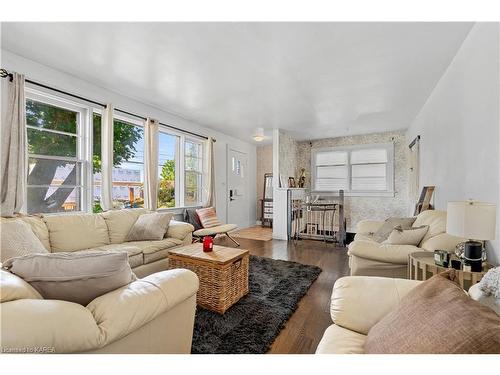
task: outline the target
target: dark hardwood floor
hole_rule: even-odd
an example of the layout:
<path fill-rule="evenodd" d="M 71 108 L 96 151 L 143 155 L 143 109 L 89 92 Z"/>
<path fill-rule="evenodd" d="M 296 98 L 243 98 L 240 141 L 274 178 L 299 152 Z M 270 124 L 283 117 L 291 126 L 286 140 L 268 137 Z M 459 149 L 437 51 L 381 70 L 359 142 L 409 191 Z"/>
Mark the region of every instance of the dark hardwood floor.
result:
<path fill-rule="evenodd" d="M 315 265 L 322 268 L 322 272 L 319 277 L 314 283 L 300 302 L 296 311 L 287 322 L 285 327 L 276 339 L 268 353 L 282 354 L 293 353 L 291 354 L 314 353 L 317 346 L 326 328 L 332 324 L 330 316 L 330 300 L 333 284 L 339 278 L 349 274 L 347 249 L 319 241 L 306 240 L 298 241 L 296 246 L 292 241 L 281 241 L 277 240 L 265 241 L 260 241 L 238 238 L 242 248 L 248 249 L 252 255 L 267 257 L 275 259 L 289 260 L 305 264 Z M 215 239 L 216 244 L 231 247 L 235 246 L 225 236 Z"/>

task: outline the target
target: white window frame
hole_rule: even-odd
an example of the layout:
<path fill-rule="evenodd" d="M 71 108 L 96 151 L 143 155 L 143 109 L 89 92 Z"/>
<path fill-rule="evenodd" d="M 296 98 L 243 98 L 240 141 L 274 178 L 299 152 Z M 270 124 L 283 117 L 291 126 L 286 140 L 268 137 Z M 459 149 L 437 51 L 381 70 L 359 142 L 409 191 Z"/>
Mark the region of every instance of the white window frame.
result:
<path fill-rule="evenodd" d="M 353 197 L 357 196 L 362 197 L 394 197 L 395 193 L 394 186 L 394 145 L 393 141 L 388 143 L 366 144 L 360 145 L 340 146 L 316 148 L 311 150 L 311 192 L 315 194 L 328 194 L 328 191 L 320 190 L 316 190 L 316 169 L 317 167 L 315 163 L 317 153 L 326 152 L 343 151 L 347 152 L 347 168 L 348 174 L 347 178 L 348 182 L 348 187 L 344 191 L 344 195 Z M 373 191 L 365 190 L 367 191 L 352 190 L 352 173 L 351 154 L 354 151 L 366 149 L 375 149 L 377 148 L 382 148 L 386 150 L 388 159 L 386 166 L 387 190 L 383 191 Z"/>
<path fill-rule="evenodd" d="M 114 112 L 113 117 L 113 130 L 114 128 L 114 121 L 117 120 L 121 121 L 126 122 L 134 126 L 139 127 L 143 130 L 143 136 L 144 148 L 147 146 L 145 138 L 144 139 L 145 133 L 145 126 L 144 121 L 134 116 L 131 116 L 124 114 Z M 145 177 L 145 168 L 146 168 L 144 159 L 145 149 L 144 150 L 142 166 L 143 164 L 143 177 Z M 127 161 L 128 163 L 135 164 L 140 164 L 140 163 Z M 113 188 L 113 179 L 111 179 L 112 190 Z M 144 188 L 145 180 L 143 182 L 143 190 Z M 114 131 L 112 136 L 114 137 Z M 114 139 L 113 140 L 113 146 L 114 144 Z M 114 155 L 114 148 L 113 153 Z"/>
<path fill-rule="evenodd" d="M 161 132 L 162 133 L 170 136 L 174 136 L 176 140 L 174 154 L 174 162 L 175 174 L 174 189 L 175 189 L 174 193 L 175 203 L 174 207 L 168 208 L 159 208 L 160 211 L 167 210 L 172 210 L 180 208 L 180 203 L 181 201 L 179 196 L 180 188 L 180 180 L 178 171 L 180 170 L 180 162 L 179 158 L 180 152 L 180 143 L 181 135 L 171 131 L 166 126 L 159 125 L 158 138 Z M 159 166 L 159 157 L 156 164 Z"/>
<path fill-rule="evenodd" d="M 44 155 L 30 154 L 26 151 L 25 160 L 27 166 L 30 157 L 57 160 L 64 160 L 79 163 L 81 167 L 80 185 L 70 186 L 80 189 L 80 210 L 70 211 L 66 212 L 62 211 L 55 213 L 42 213 L 45 215 L 76 214 L 88 212 L 93 200 L 88 198 L 92 193 L 91 177 L 89 180 L 89 169 L 91 174 L 92 168 L 89 168 L 92 159 L 91 140 L 89 136 L 92 109 L 87 105 L 74 101 L 58 95 L 54 95 L 47 92 L 35 89 L 31 87 L 25 87 L 25 99 L 39 102 L 78 113 L 77 126 L 76 134 L 52 130 L 45 130 L 25 124 L 26 130 L 35 129 L 52 133 L 74 136 L 77 140 L 76 158 L 68 157 Z M 35 186 L 27 184 L 28 174 L 26 170 L 26 187 L 24 193 L 24 204 L 21 211 L 27 213 L 27 193 L 28 187 Z M 28 150 L 28 137 L 26 137 L 26 150 Z"/>
<path fill-rule="evenodd" d="M 206 160 L 205 151 L 205 142 L 199 139 L 192 137 L 184 136 L 182 140 L 182 151 L 183 155 L 182 162 L 183 163 L 182 167 L 182 181 L 183 185 L 182 196 L 182 201 L 183 207 L 198 207 L 203 204 L 203 189 L 205 178 L 205 158 Z M 201 149 L 201 175 L 200 188 L 201 190 L 199 196 L 200 200 L 197 204 L 189 206 L 185 205 L 185 175 L 186 170 L 185 163 L 185 145 L 186 141 L 200 145 Z"/>

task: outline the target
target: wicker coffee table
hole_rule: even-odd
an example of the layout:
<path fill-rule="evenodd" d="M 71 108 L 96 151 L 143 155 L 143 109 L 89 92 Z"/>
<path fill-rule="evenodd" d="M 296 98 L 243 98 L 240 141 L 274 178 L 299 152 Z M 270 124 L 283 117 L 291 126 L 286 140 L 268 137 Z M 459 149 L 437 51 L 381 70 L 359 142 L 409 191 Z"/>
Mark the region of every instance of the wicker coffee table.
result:
<path fill-rule="evenodd" d="M 223 314 L 229 308 L 233 305 L 241 298 L 248 293 L 248 282 L 249 254 L 248 250 L 220 246 L 214 245 L 212 252 L 205 253 L 202 249 L 202 244 L 197 243 L 185 246 L 169 250 L 169 269 L 180 268 L 188 269 L 196 273 L 199 278 L 200 286 L 197 295 L 197 304 L 203 308 Z"/>

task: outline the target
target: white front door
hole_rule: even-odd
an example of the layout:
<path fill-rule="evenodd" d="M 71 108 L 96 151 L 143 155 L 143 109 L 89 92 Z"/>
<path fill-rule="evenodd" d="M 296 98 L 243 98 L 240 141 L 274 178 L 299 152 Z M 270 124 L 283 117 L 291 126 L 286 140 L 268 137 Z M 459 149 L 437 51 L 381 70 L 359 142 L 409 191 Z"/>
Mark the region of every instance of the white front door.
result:
<path fill-rule="evenodd" d="M 247 227 L 249 224 L 249 207 L 248 184 L 248 159 L 247 154 L 233 149 L 228 145 L 227 156 L 227 164 L 228 168 L 227 181 L 227 223 L 236 224 L 240 227 Z"/>

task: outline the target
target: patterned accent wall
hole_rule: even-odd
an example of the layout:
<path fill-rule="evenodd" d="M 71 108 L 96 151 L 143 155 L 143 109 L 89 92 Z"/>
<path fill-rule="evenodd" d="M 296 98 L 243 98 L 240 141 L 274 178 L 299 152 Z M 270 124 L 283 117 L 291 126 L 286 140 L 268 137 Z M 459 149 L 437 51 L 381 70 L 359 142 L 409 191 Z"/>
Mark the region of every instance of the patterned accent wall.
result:
<path fill-rule="evenodd" d="M 303 167 L 306 171 L 306 187 L 310 189 L 311 165 L 311 148 L 317 148 L 339 146 L 367 144 L 394 142 L 395 148 L 395 197 L 345 197 L 345 212 L 347 223 L 347 230 L 350 232 L 355 232 L 357 222 L 364 219 L 384 220 L 390 216 L 404 217 L 408 216 L 409 201 L 408 196 L 408 159 L 406 135 L 405 131 L 397 131 L 395 132 L 390 132 L 322 139 L 312 141 L 298 142 L 298 151 L 296 154 L 297 170 Z M 281 147 L 280 150 L 280 162 L 286 158 L 281 159 Z"/>
<path fill-rule="evenodd" d="M 288 178 L 293 177 L 297 178 L 297 172 L 298 142 L 287 133 L 280 130 L 279 133 L 279 172 L 283 179 L 285 186 L 283 187 L 288 187 Z"/>

